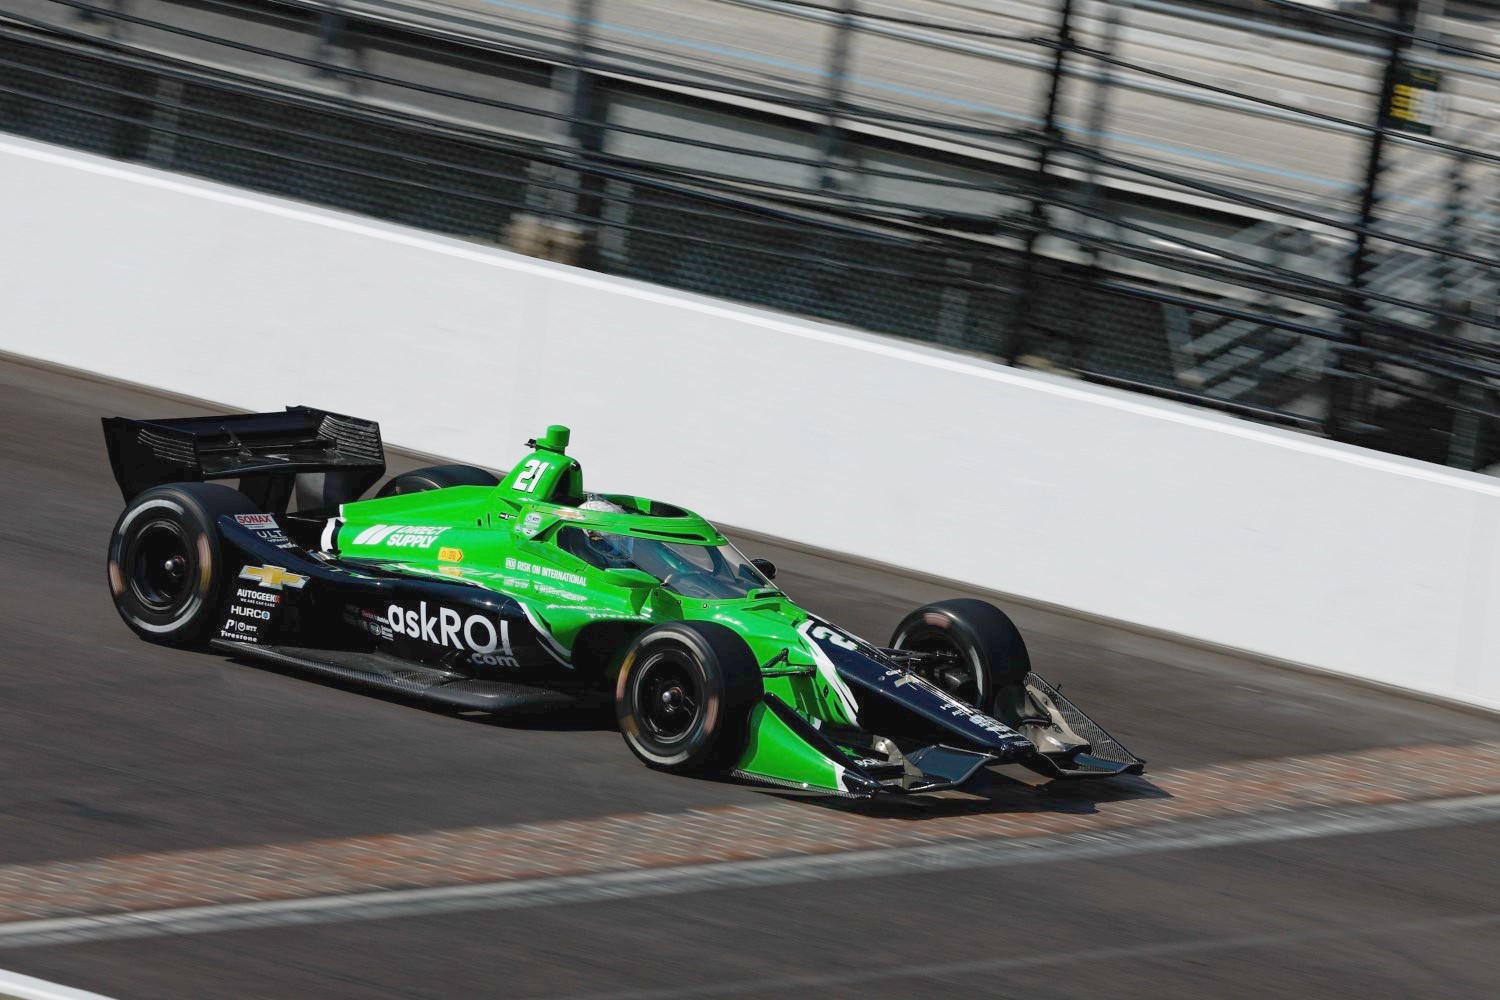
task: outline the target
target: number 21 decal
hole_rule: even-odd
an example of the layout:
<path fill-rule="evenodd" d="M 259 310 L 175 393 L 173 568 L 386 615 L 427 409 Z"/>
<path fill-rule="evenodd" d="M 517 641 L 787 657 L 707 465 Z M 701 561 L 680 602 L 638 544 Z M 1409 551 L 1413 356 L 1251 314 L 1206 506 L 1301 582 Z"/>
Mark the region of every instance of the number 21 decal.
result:
<path fill-rule="evenodd" d="M 546 468 L 546 463 L 536 459 L 531 459 L 526 462 L 521 473 L 517 478 L 514 484 L 515 489 L 525 492 L 534 492 L 541 479 L 541 474 Z"/>

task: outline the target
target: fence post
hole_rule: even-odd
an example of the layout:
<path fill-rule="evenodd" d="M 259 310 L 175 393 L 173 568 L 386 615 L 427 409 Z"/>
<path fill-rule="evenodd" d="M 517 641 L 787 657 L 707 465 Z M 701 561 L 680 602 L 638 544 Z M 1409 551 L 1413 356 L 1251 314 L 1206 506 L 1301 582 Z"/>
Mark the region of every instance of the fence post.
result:
<path fill-rule="evenodd" d="M 1057 111 L 1062 89 L 1067 54 L 1074 47 L 1071 31 L 1074 0 L 1060 0 L 1056 38 L 1053 42 L 1054 56 L 1040 132 L 1035 177 L 1036 188 L 1033 194 L 1030 209 L 1031 227 L 1023 243 L 1021 292 L 1012 321 L 1005 356 L 1007 363 L 1015 364 L 1026 352 L 1036 318 L 1041 294 L 1036 242 L 1049 225 L 1046 208 L 1051 190 L 1049 170 L 1052 156 L 1058 140 Z"/>
<path fill-rule="evenodd" d="M 843 152 L 845 137 L 841 123 L 844 109 L 844 94 L 847 81 L 849 56 L 855 27 L 854 22 L 857 11 L 857 0 L 842 0 L 829 59 L 828 86 L 825 95 L 825 120 L 823 125 L 819 187 L 826 191 L 838 191 L 841 187 L 837 171 L 837 163 Z"/>
<path fill-rule="evenodd" d="M 595 172 L 598 156 L 604 149 L 606 131 L 602 123 L 607 115 L 607 109 L 596 91 L 594 74 L 589 70 L 597 0 L 576 0 L 574 13 L 575 23 L 571 66 L 567 83 L 569 100 L 569 129 L 577 155 L 577 186 L 573 199 L 572 212 L 579 224 L 586 227 L 576 261 L 581 266 L 597 270 L 600 264 L 599 241 L 604 202 L 604 180 Z"/>
<path fill-rule="evenodd" d="M 1446 338 L 1456 339 L 1462 335 L 1464 324 L 1446 314 L 1452 312 L 1467 313 L 1471 306 L 1468 296 L 1461 294 L 1464 278 L 1473 275 L 1473 264 L 1460 264 L 1452 258 L 1445 258 L 1440 272 L 1438 303 L 1445 313 L 1438 321 L 1439 332 Z M 1481 439 L 1484 423 L 1479 414 L 1467 409 L 1454 409 L 1447 465 L 1472 471 L 1479 466 Z M 1456 155 L 1451 163 L 1443 240 L 1444 247 L 1451 251 L 1465 250 L 1460 234 L 1467 217 L 1466 206 L 1469 187 L 1465 174 L 1469 159 L 1467 155 Z M 1486 394 L 1476 386 L 1464 383 L 1458 387 L 1456 394 L 1460 403 L 1472 407 L 1483 406 Z"/>
<path fill-rule="evenodd" d="M 1395 0 L 1395 20 L 1390 26 L 1387 57 L 1373 121 L 1374 130 L 1369 141 L 1356 223 L 1355 242 L 1351 256 L 1342 326 L 1349 345 L 1356 348 L 1364 347 L 1370 306 L 1363 294 L 1372 264 L 1368 231 L 1376 220 L 1381 198 L 1380 183 L 1389 128 L 1388 121 L 1400 69 L 1414 31 L 1416 19 L 1416 0 Z M 1370 423 L 1370 389 L 1364 378 L 1371 368 L 1367 357 L 1341 350 L 1336 354 L 1330 390 L 1329 434 L 1339 440 L 1358 440 L 1377 428 Z"/>
<path fill-rule="evenodd" d="M 345 24 L 345 18 L 341 10 L 341 0 L 332 0 L 320 14 L 317 38 L 315 39 L 313 58 L 319 63 L 315 68 L 316 75 L 327 77 L 337 77 L 339 68 L 334 61 L 334 53 L 340 41 Z"/>
<path fill-rule="evenodd" d="M 1094 327 L 1092 323 L 1096 298 L 1093 287 L 1102 272 L 1100 248 L 1096 242 L 1091 244 L 1085 255 L 1088 286 L 1084 294 L 1070 298 L 1075 316 L 1074 329 L 1069 333 L 1074 366 L 1082 368 L 1086 360 L 1080 347 L 1080 335 L 1086 347 Z M 1096 72 L 1085 140 L 1091 143 L 1096 154 L 1102 149 L 1101 139 L 1109 116 L 1109 101 L 1114 83 L 1114 65 L 1103 61 Z M 1132 0 L 1114 0 L 1107 7 L 1099 49 L 1108 57 L 1115 56 L 1120 28 L 1126 12 L 1132 5 Z M 1083 190 L 1083 201 L 1089 209 L 1102 214 L 1103 199 L 1099 182 L 1099 164 L 1097 159 L 1089 158 L 1086 163 Z M 1107 234 L 1118 237 L 1122 234 L 1117 224 L 1107 222 L 1096 215 L 1081 219 L 1081 229 L 1097 236 Z M 1083 317 L 1081 323 L 1076 317 L 1081 305 Z"/>

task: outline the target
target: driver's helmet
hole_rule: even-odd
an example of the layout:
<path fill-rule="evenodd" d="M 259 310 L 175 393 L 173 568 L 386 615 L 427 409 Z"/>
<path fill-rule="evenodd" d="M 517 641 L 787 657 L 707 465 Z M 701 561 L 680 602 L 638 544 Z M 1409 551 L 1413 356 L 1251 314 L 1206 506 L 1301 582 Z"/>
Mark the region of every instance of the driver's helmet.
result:
<path fill-rule="evenodd" d="M 632 557 L 635 539 L 627 535 L 602 532 L 591 527 L 584 531 L 585 543 L 596 556 L 599 565 L 612 568 L 626 568 L 633 565 Z M 579 505 L 579 509 L 610 513 L 628 513 L 623 507 L 595 494 L 589 494 L 585 502 Z"/>
<path fill-rule="evenodd" d="M 627 513 L 625 508 L 597 494 L 591 493 L 586 495 L 585 501 L 579 505 L 579 510 L 586 510 L 610 513 Z"/>

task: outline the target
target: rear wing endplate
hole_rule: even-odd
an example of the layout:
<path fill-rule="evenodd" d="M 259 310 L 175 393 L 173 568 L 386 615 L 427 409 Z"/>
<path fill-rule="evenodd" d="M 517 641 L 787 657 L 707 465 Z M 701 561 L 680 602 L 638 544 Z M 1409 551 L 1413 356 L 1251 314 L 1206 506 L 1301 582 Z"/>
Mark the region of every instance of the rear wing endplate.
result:
<path fill-rule="evenodd" d="M 384 474 L 385 462 L 378 423 L 299 405 L 281 412 L 152 420 L 106 418 L 102 421 L 112 470 L 126 502 L 152 486 L 173 482 L 239 479 L 238 488 L 267 512 L 285 512 L 294 484 L 299 487 L 299 505 L 321 506 L 326 498 L 358 496 Z"/>

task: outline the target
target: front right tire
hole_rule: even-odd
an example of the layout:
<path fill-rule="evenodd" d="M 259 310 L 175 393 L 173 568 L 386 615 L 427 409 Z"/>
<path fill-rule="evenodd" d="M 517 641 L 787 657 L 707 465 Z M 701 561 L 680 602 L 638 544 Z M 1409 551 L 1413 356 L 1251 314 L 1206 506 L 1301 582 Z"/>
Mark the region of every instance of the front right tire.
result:
<path fill-rule="evenodd" d="M 894 631 L 889 648 L 932 654 L 940 662 L 928 678 L 951 695 L 992 716 L 1001 707 L 1003 693 L 1019 691 L 1030 672 L 1029 655 L 1022 635 L 1008 616 L 996 606 L 982 600 L 963 598 L 940 601 L 920 607 L 906 616 Z"/>

